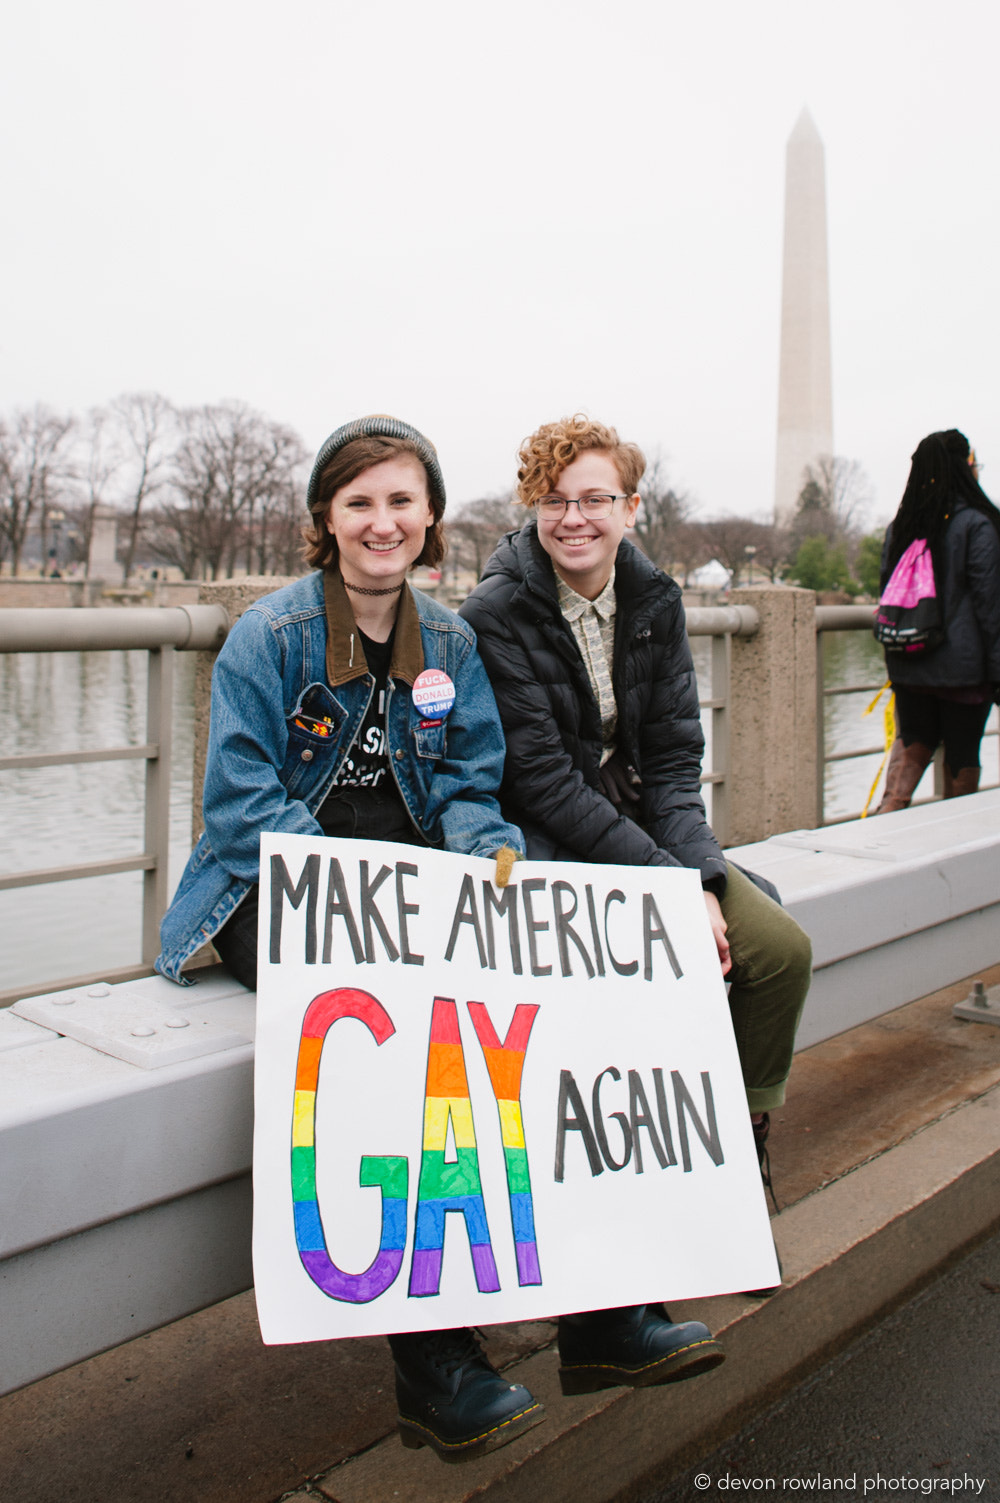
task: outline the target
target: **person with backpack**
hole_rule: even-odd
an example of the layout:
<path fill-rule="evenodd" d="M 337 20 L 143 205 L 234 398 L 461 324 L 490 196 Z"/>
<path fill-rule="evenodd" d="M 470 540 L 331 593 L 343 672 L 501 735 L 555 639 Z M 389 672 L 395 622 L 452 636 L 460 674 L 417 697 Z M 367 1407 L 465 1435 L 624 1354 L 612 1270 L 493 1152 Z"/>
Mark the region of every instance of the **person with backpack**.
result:
<path fill-rule="evenodd" d="M 990 710 L 1000 695 L 1000 513 L 979 486 L 979 464 L 966 436 L 956 429 L 933 432 L 918 443 L 901 503 L 886 533 L 882 559 L 881 595 L 874 633 L 885 647 L 887 671 L 894 695 L 897 735 L 890 752 L 883 797 L 876 814 L 906 809 L 939 744 L 944 746 L 944 798 L 976 792 L 980 777 L 980 744 Z"/>

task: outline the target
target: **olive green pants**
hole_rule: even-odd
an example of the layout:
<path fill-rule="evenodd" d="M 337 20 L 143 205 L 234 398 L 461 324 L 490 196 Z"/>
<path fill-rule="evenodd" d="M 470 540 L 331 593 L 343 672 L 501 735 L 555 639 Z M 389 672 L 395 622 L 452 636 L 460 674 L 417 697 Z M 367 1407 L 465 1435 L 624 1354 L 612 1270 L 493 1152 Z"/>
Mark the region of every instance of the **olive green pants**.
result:
<path fill-rule="evenodd" d="M 721 902 L 733 964 L 726 979 L 730 984 L 729 1003 L 750 1113 L 771 1111 L 782 1104 L 793 1055 L 795 1034 L 811 978 L 811 945 L 808 936 L 783 908 L 772 900 L 728 862 L 727 889 Z"/>

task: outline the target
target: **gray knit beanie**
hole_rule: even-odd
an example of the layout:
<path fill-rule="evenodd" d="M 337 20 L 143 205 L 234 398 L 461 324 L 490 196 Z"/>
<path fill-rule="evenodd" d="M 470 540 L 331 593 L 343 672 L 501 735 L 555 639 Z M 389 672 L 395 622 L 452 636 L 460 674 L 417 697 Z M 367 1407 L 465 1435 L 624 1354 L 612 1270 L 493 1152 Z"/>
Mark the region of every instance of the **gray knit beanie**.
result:
<path fill-rule="evenodd" d="M 310 513 L 319 502 L 319 488 L 323 473 L 336 453 L 350 442 L 361 437 L 382 437 L 408 440 L 413 443 L 427 472 L 430 496 L 436 516 L 444 512 L 446 501 L 444 482 L 435 448 L 425 436 L 405 422 L 385 414 L 376 414 L 353 420 L 334 431 L 325 441 L 318 452 L 308 484 L 307 501 Z"/>

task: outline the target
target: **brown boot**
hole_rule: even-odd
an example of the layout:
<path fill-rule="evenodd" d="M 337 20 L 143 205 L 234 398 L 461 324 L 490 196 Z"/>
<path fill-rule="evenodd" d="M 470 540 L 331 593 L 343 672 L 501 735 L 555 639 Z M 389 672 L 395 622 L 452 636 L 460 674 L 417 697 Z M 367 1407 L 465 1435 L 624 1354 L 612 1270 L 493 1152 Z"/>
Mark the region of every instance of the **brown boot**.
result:
<path fill-rule="evenodd" d="M 953 775 L 945 763 L 943 785 L 943 797 L 947 799 L 976 792 L 979 786 L 981 771 L 980 767 L 964 767 Z"/>
<path fill-rule="evenodd" d="M 907 808 L 923 773 L 933 757 L 933 750 L 918 742 L 905 746 L 901 738 L 897 738 L 892 746 L 886 771 L 885 789 L 882 800 L 875 813 L 880 814 Z"/>

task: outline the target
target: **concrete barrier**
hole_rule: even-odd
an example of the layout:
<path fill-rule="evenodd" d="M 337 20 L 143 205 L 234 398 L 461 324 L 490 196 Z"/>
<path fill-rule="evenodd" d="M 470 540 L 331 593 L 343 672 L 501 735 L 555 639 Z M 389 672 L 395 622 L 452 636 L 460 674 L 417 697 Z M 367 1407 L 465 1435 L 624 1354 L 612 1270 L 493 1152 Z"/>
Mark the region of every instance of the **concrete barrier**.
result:
<path fill-rule="evenodd" d="M 737 860 L 775 881 L 788 907 L 813 940 L 814 978 L 796 1042 L 802 1049 L 1000 961 L 1000 788 L 969 797 L 931 803 L 904 811 L 823 828 L 788 832 L 740 849 Z"/>
<path fill-rule="evenodd" d="M 1 1393 L 250 1287 L 249 1229 L 254 997 L 217 968 L 184 993 L 159 977 L 29 999 L 0 1015 L 0 1311 L 5 1338 L 0 1354 Z M 1000 789 L 966 798 L 830 828 L 784 834 L 731 853 L 777 882 L 790 909 L 813 937 L 817 970 L 798 1043 L 804 1048 L 1000 960 Z M 130 1024 L 157 1016 L 183 1017 L 200 1029 L 210 1050 L 157 1065 L 138 1063 Z"/>

